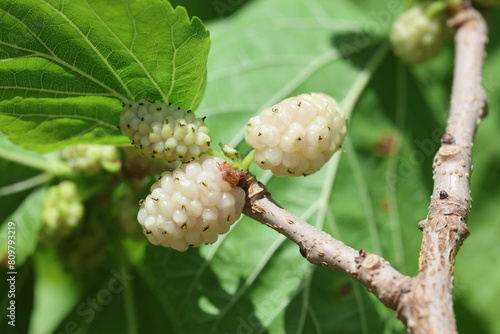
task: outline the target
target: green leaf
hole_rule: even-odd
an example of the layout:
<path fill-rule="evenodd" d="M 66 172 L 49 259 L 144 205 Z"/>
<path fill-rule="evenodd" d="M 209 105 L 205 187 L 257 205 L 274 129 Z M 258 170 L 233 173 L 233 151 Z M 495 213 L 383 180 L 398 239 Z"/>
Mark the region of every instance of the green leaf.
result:
<path fill-rule="evenodd" d="M 98 281 L 90 285 L 80 297 L 63 321 L 61 321 L 58 328 L 54 328 L 50 333 L 62 333 L 77 332 L 82 334 L 89 333 L 93 334 L 98 333 L 175 333 L 169 323 L 168 315 L 163 312 L 161 306 L 158 302 L 156 292 L 150 290 L 145 282 L 133 271 L 117 266 L 109 267 L 109 272 L 100 276 Z M 58 301 L 52 299 L 47 296 L 46 304 Z M 31 328 L 33 333 L 41 333 L 36 326 Z M 41 322 L 44 313 L 40 310 L 39 314 Z M 70 298 L 74 296 L 74 291 L 70 291 Z M 63 294 L 56 297 L 64 298 Z M 46 284 L 51 284 L 47 280 Z"/>
<path fill-rule="evenodd" d="M 49 171 L 51 171 L 50 166 L 49 159 L 45 156 L 39 153 L 31 151 L 26 150 L 18 146 L 11 143 L 3 133 L 0 133 L 0 157 L 4 160 L 15 163 L 30 167 L 34 169 L 39 169 Z M 12 181 L 11 175 L 7 178 L 6 175 L 0 176 L 0 185 L 5 186 L 9 182 L 4 182 L 4 178 Z"/>
<path fill-rule="evenodd" d="M 77 303 L 81 294 L 81 286 L 80 282 L 66 272 L 62 266 L 57 254 L 52 250 L 47 251 L 40 251 L 34 256 L 36 276 L 37 278 L 34 289 L 34 306 L 31 318 L 30 333 L 37 334 L 49 334 L 54 332 L 60 322 L 61 322 Z"/>
<path fill-rule="evenodd" d="M 181 7 L 174 9 L 167 1 L 124 1 L 116 0 L 104 2 L 95 0 L 60 1 L 24 0 L 20 1 L 0 0 L 0 95 L 3 100 L 0 106 L 0 130 L 8 134 L 13 142 L 35 150 L 46 151 L 78 142 L 115 143 L 123 142 L 118 131 L 111 131 L 118 123 L 121 101 L 128 103 L 145 99 L 168 101 L 187 109 L 196 109 L 203 95 L 206 81 L 206 64 L 210 43 L 209 34 L 199 19 L 195 17 L 190 21 L 185 9 Z"/>
<path fill-rule="evenodd" d="M 46 188 L 41 188 L 32 192 L 17 209 L 0 227 L 0 258 L 5 260 L 8 256 L 7 251 L 7 235 L 15 235 L 15 266 L 21 266 L 26 260 L 35 250 L 38 243 L 39 232 L 41 227 L 40 215 L 43 197 L 45 193 Z M 9 223 L 13 223 L 15 227 L 9 227 Z M 13 233 L 7 231 L 14 231 Z"/>
<path fill-rule="evenodd" d="M 87 96 L 58 99 L 42 98 L 24 98 L 16 97 L 10 100 L 0 102 L 0 130 L 6 133 L 11 141 L 31 150 L 42 152 L 49 152 L 70 145 L 81 143 L 106 144 L 125 144 L 129 142 L 128 138 L 124 137 L 116 127 L 119 122 L 121 103 L 115 99 Z"/>
<path fill-rule="evenodd" d="M 21 266 L 16 268 L 16 274 L 14 275 L 6 268 L 0 270 L 1 274 L 6 279 L 12 278 L 13 275 L 15 279 L 15 298 L 8 292 L 11 287 L 8 280 L 4 286 L 8 289 L 0 298 L 0 303 L 1 307 L 0 316 L 2 320 L 0 320 L 0 331 L 3 333 L 28 333 L 28 329 L 30 324 L 30 317 L 33 306 L 33 287 L 35 278 L 33 271 L 33 265 L 32 261 L 27 261 Z M 11 310 L 7 310 L 10 306 L 11 300 L 15 300 L 15 314 L 11 314 Z M 12 326 L 12 320 L 14 320 L 11 315 L 15 316 L 15 326 Z"/>
<path fill-rule="evenodd" d="M 66 170 L 60 164 L 39 153 L 25 150 L 9 142 L 4 134 L 0 133 L 0 196 L 1 202 L 0 209 L 0 221 L 4 221 L 11 215 L 30 193 L 33 188 L 48 182 L 53 175 L 46 173 L 40 173 L 40 170 L 50 171 L 55 173 Z"/>

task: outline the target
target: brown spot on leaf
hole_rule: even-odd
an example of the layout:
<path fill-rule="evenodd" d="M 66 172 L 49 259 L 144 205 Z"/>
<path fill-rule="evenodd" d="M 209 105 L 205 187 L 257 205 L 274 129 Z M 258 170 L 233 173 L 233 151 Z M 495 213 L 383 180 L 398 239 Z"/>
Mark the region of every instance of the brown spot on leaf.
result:
<path fill-rule="evenodd" d="M 397 136 L 393 134 L 385 134 L 378 140 L 374 149 L 374 153 L 379 156 L 383 157 L 390 156 L 396 153 L 399 147 L 399 142 Z"/>
<path fill-rule="evenodd" d="M 339 288 L 339 294 L 341 297 L 345 297 L 351 294 L 353 290 L 352 284 L 350 282 L 346 282 L 342 284 L 341 284 Z"/>

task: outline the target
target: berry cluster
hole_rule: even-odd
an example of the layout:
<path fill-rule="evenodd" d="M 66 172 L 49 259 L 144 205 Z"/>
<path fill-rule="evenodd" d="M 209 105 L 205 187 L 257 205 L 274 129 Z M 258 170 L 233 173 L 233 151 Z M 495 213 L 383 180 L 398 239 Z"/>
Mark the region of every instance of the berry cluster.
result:
<path fill-rule="evenodd" d="M 156 245 L 160 244 L 184 252 L 189 246 L 196 247 L 204 243 L 214 243 L 220 234 L 226 233 L 241 214 L 245 200 L 245 194 L 243 188 L 235 187 L 224 181 L 220 167 L 224 162 L 223 158 L 203 155 L 200 159 L 183 164 L 172 172 L 165 172 L 161 175 L 160 180 L 151 187 L 151 192 L 142 203 L 137 218 L 150 242 Z"/>
<path fill-rule="evenodd" d="M 424 62 L 434 57 L 445 43 L 448 34 L 445 15 L 441 12 L 435 13 L 430 17 L 426 11 L 432 3 L 424 2 L 418 4 L 404 12 L 397 18 L 392 27 L 390 33 L 390 38 L 395 54 L 407 63 L 414 64 Z"/>
<path fill-rule="evenodd" d="M 88 174 L 97 174 L 103 169 L 110 172 L 116 172 L 120 170 L 121 165 L 119 153 L 116 147 L 109 145 L 90 145 L 80 144 L 67 147 L 62 150 L 61 151 L 62 158 L 76 171 Z"/>
<path fill-rule="evenodd" d="M 345 138 L 347 126 L 347 119 L 339 104 L 331 97 L 321 93 L 310 93 L 288 98 L 277 104 L 261 111 L 259 115 L 250 119 L 247 125 L 246 134 L 246 140 L 249 145 L 256 149 L 254 160 L 261 168 L 271 170 L 276 176 L 295 176 L 308 175 L 317 172 L 341 146 Z"/>
<path fill-rule="evenodd" d="M 211 141 L 208 128 L 202 119 L 198 118 L 189 110 L 185 110 L 170 103 L 157 103 L 145 101 L 133 104 L 123 104 L 123 108 L 120 121 L 120 128 L 123 134 L 129 137 L 134 145 L 139 148 L 146 154 L 155 157 L 159 157 L 171 162 L 176 161 L 188 162 L 194 159 L 204 152 L 210 147 Z"/>

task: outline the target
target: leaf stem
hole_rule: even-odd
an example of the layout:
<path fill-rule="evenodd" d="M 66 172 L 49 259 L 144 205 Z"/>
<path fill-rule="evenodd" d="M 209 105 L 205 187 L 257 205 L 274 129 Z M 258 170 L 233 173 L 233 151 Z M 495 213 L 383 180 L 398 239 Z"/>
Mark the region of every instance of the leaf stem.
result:
<path fill-rule="evenodd" d="M 226 156 L 220 152 L 212 148 L 209 148 L 205 153 L 210 155 L 220 157 L 227 161 L 227 162 L 232 163 L 232 160 L 230 159 Z"/>
<path fill-rule="evenodd" d="M 255 150 L 250 151 L 245 157 L 238 165 L 239 169 L 248 171 L 248 170 L 250 166 L 253 161 Z"/>
<path fill-rule="evenodd" d="M 35 176 L 31 178 L 9 185 L 0 188 L 0 196 L 4 196 L 9 195 L 27 190 L 46 183 L 50 182 L 54 177 L 54 175 L 47 173 L 43 173 Z"/>
<path fill-rule="evenodd" d="M 425 12 L 426 17 L 429 19 L 433 19 L 435 15 L 436 15 L 442 12 L 446 9 L 446 2 L 442 1 L 438 1 L 436 2 L 432 2 L 427 8 Z"/>
<path fill-rule="evenodd" d="M 359 99 L 364 90 L 365 90 L 366 86 L 381 63 L 389 50 L 389 42 L 385 41 L 378 49 L 368 64 L 359 74 L 352 85 L 347 94 L 341 102 L 341 104 L 346 114 L 346 117 L 349 118 L 355 105 Z"/>
<path fill-rule="evenodd" d="M 133 291 L 133 286 L 134 285 L 130 284 L 124 288 L 124 301 L 125 313 L 127 320 L 128 324 L 127 328 L 128 334 L 139 334 L 138 327 L 137 319 L 134 306 L 136 304 Z"/>
<path fill-rule="evenodd" d="M 126 317 L 127 325 L 127 334 L 139 334 L 138 324 L 135 306 L 136 305 L 134 295 L 134 286 L 133 282 L 129 282 L 131 283 L 124 287 L 124 309 Z M 115 236 L 112 240 L 112 245 L 116 250 L 116 259 L 120 266 L 124 267 L 127 273 L 130 273 L 131 266 L 125 249 L 123 244 L 121 240 Z M 134 279 L 137 276 L 133 276 Z"/>
<path fill-rule="evenodd" d="M 4 148 L 0 148 L 0 157 L 13 162 L 49 173 L 53 175 L 63 175 L 71 173 L 71 168 L 63 163 L 55 159 L 45 159 L 23 154 L 21 154 L 18 152 Z"/>

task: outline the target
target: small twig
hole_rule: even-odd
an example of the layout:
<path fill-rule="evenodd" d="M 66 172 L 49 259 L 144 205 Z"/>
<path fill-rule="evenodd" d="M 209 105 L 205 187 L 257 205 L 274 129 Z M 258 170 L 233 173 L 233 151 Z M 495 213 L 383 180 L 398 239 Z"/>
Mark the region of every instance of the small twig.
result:
<path fill-rule="evenodd" d="M 272 199 L 266 188 L 251 175 L 247 175 L 246 181 L 243 187 L 247 192 L 247 201 L 243 212 L 248 216 L 272 228 L 285 236 L 299 246 L 300 254 L 313 264 L 327 267 L 344 273 L 352 277 L 364 285 L 368 290 L 372 292 L 389 308 L 396 309 L 401 293 L 408 291 L 409 277 L 403 275 L 396 270 L 384 259 L 377 255 L 367 253 L 363 250 L 357 251 L 341 242 L 325 232 L 320 230 L 297 217 L 281 207 Z"/>

